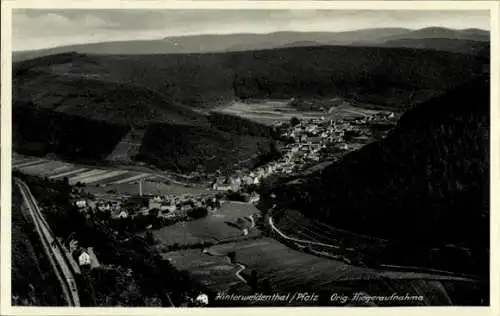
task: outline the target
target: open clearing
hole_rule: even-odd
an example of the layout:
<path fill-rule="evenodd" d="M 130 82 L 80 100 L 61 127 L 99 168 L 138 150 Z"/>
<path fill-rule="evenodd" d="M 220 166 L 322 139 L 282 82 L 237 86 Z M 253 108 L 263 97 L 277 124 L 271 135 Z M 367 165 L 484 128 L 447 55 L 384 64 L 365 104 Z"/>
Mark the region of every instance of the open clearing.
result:
<path fill-rule="evenodd" d="M 264 124 L 271 125 L 277 121 L 280 122 L 289 121 L 292 117 L 296 117 L 300 119 L 318 119 L 323 116 L 328 118 L 337 119 L 341 119 L 370 116 L 382 111 L 366 109 L 352 105 L 346 101 L 334 99 L 331 107 L 324 109 L 328 112 L 316 111 L 309 111 L 299 110 L 288 104 L 289 100 L 273 100 L 249 102 L 234 102 L 230 105 L 218 108 L 216 111 L 223 113 L 230 114 L 246 118 Z"/>
<path fill-rule="evenodd" d="M 173 225 L 164 227 L 153 232 L 154 236 L 164 245 L 172 245 L 176 244 L 183 245 L 195 244 L 201 242 L 215 242 L 227 239 L 243 237 L 241 230 L 227 224 L 227 222 L 234 222 L 236 219 L 256 213 L 257 209 L 253 205 L 240 203 L 230 203 L 224 203 L 221 209 L 215 212 L 211 212 L 204 218 L 186 222 L 180 222 Z M 256 230 L 250 230 L 248 237 L 256 236 L 260 235 L 260 231 Z"/>
<path fill-rule="evenodd" d="M 227 221 L 232 221 L 242 217 L 248 216 L 260 213 L 260 212 L 253 204 L 249 203 L 233 202 L 230 201 L 225 203 L 213 214 Z"/>
<path fill-rule="evenodd" d="M 301 119 L 308 119 L 319 118 L 326 113 L 309 111 L 298 111 L 287 104 L 289 101 L 277 100 L 270 101 L 265 101 L 252 103 L 234 102 L 231 105 L 222 107 L 216 110 L 220 112 L 239 116 L 256 121 L 263 124 L 271 125 L 277 121 L 288 121 L 293 117 L 297 117 Z"/>
<path fill-rule="evenodd" d="M 168 258 L 173 265 L 180 270 L 188 270 L 192 277 L 205 286 L 215 291 L 225 291 L 234 286 L 245 285 L 235 274 L 241 269 L 239 266 L 231 264 L 226 256 L 212 256 L 204 254 L 200 249 L 193 249 L 191 250 L 184 250 L 175 252 L 171 252 L 163 255 L 164 258 Z"/>

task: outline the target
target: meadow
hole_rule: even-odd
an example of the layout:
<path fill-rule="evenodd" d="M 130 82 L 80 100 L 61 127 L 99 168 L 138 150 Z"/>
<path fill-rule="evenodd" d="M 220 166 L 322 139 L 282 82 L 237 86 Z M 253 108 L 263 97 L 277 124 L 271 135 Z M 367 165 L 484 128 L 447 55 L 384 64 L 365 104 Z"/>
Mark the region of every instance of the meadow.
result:
<path fill-rule="evenodd" d="M 219 111 L 223 113 L 235 115 L 259 122 L 260 124 L 271 125 L 277 122 L 284 122 L 289 121 L 292 117 L 296 117 L 300 119 L 309 119 L 320 118 L 324 113 L 316 111 L 299 111 L 288 105 L 288 100 L 266 100 L 268 101 L 241 102 L 233 102 L 228 106 L 218 108 L 214 111 Z"/>
<path fill-rule="evenodd" d="M 234 222 L 238 219 L 259 212 L 253 205 L 244 203 L 225 202 L 220 209 L 214 212 L 210 212 L 206 217 L 186 222 L 181 222 L 153 231 L 154 237 L 163 245 L 171 246 L 175 244 L 184 245 L 196 244 L 202 242 L 218 242 L 224 240 L 235 238 L 240 238 L 242 234 L 241 230 L 229 224 Z M 248 237 L 259 236 L 260 232 L 256 230 L 250 230 Z"/>
<path fill-rule="evenodd" d="M 266 125 L 272 125 L 276 123 L 288 122 L 294 117 L 303 120 L 319 119 L 322 117 L 329 119 L 349 119 L 367 117 L 383 111 L 369 108 L 375 105 L 357 103 L 355 106 L 350 102 L 346 100 L 338 98 L 331 98 L 333 99 L 322 100 L 306 99 L 307 103 L 311 105 L 311 109 L 305 109 L 290 105 L 290 100 L 268 100 L 236 101 L 232 102 L 228 105 L 222 106 L 215 109 L 212 111 L 238 116 Z M 323 105 L 323 110 L 318 109 Z"/>
<path fill-rule="evenodd" d="M 189 250 L 183 250 L 175 252 L 171 252 L 162 255 L 162 257 L 168 259 L 172 265 L 181 270 L 187 270 L 194 279 L 215 292 L 220 291 L 225 291 L 235 286 L 245 285 L 236 275 L 236 274 L 241 268 L 229 262 L 228 257 L 224 256 L 212 256 L 202 253 L 202 249 L 191 249 Z"/>

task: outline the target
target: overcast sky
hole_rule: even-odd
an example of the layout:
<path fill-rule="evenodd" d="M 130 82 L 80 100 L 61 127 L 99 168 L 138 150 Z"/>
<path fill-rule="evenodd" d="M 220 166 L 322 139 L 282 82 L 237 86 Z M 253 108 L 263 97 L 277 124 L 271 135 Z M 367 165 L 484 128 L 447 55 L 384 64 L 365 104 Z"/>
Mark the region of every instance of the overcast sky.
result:
<path fill-rule="evenodd" d="M 159 10 L 152 11 L 137 10 L 14 10 L 13 14 L 13 50 L 28 50 L 83 43 L 161 38 L 169 36 L 201 34 L 254 33 L 266 33 L 285 30 L 296 31 L 341 31 L 377 27 L 395 27 L 418 28 L 430 26 L 439 26 L 462 29 L 467 28 L 478 28 L 489 30 L 489 11 L 401 11 L 379 10 L 375 11 L 315 10 Z"/>

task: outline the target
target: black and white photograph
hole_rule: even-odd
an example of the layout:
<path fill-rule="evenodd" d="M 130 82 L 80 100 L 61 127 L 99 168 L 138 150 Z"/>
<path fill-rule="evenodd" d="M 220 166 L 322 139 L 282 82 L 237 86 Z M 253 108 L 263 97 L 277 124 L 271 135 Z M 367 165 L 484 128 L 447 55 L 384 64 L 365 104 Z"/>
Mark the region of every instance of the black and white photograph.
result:
<path fill-rule="evenodd" d="M 12 8 L 10 136 L 10 209 L 2 208 L 2 226 L 10 226 L 9 303 L 14 307 L 152 307 L 156 308 L 275 307 L 319 307 L 361 307 L 416 307 L 433 306 L 490 307 L 491 246 L 490 237 L 490 92 L 492 12 L 486 5 L 465 10 L 452 6 L 424 10 L 410 4 L 407 9 L 295 7 L 287 2 L 277 8 Z"/>

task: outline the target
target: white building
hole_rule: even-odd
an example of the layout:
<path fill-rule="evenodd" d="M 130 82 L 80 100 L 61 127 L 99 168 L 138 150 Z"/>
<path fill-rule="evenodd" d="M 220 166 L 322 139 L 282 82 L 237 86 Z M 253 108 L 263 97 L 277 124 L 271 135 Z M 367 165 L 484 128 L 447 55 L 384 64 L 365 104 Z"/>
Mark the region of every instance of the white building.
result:
<path fill-rule="evenodd" d="M 231 178 L 231 189 L 235 192 L 239 191 L 240 190 L 241 182 L 241 178 L 239 177 L 235 177 L 237 178 Z"/>
<path fill-rule="evenodd" d="M 90 257 L 90 255 L 85 251 L 83 251 L 78 258 L 79 264 L 81 266 L 87 266 L 91 264 Z"/>
<path fill-rule="evenodd" d="M 77 200 L 79 201 L 75 201 L 77 202 L 75 203 L 78 208 L 83 208 L 87 206 L 87 204 L 85 200 Z"/>

